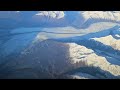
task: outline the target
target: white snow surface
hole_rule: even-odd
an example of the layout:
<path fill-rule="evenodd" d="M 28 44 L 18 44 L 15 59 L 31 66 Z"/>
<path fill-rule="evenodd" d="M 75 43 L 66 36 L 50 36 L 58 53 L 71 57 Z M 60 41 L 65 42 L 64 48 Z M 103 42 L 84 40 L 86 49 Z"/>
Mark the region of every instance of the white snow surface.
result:
<path fill-rule="evenodd" d="M 118 11 L 76 11 L 77 13 L 72 16 L 72 14 L 70 14 L 70 11 L 38 11 L 34 12 L 34 11 L 29 12 L 21 11 L 0 11 L 0 19 L 6 19 L 15 20 L 17 24 L 27 22 L 26 24 L 31 25 L 30 23 L 32 23 L 36 24 L 40 26 L 41 24 L 39 23 L 48 23 L 49 21 L 49 25 L 52 26 L 53 26 L 53 25 L 57 27 L 65 25 L 66 26 L 72 26 L 70 25 L 74 26 L 79 27 L 84 24 L 86 23 L 90 24 L 94 23 L 92 21 L 93 21 L 97 19 L 98 20 L 101 22 L 105 22 L 105 21 L 109 22 L 111 19 L 111 22 L 119 22 L 120 24 L 120 12 Z M 70 23 L 69 20 L 70 19 L 74 17 L 73 16 L 75 17 Z M 28 15 L 29 17 L 24 18 L 24 15 Z M 89 19 L 93 20 L 89 23 L 89 22 L 86 21 L 89 20 Z M 6 23 L 8 23 L 7 21 Z M 69 19 L 68 18 L 69 16 Z M 9 24 L 8 25 L 9 27 Z"/>
<path fill-rule="evenodd" d="M 85 19 L 90 19 L 88 18 L 97 19 L 102 19 L 111 20 L 120 21 L 120 12 L 118 11 L 119 12 L 115 11 L 85 11 L 81 13 Z"/>
<path fill-rule="evenodd" d="M 114 49 L 119 50 L 120 50 L 120 39 L 116 39 L 112 37 L 114 36 L 110 35 L 107 35 L 109 36 L 98 38 L 93 38 L 94 40 L 104 43 L 106 45 L 112 46 Z M 119 37 L 119 35 L 115 35 L 118 37 Z"/>
<path fill-rule="evenodd" d="M 58 19 L 63 18 L 64 18 L 65 15 L 63 11 L 40 11 L 36 14 L 34 15 L 40 16 L 44 16 L 54 18 Z"/>
<path fill-rule="evenodd" d="M 114 75 L 116 75 L 114 76 L 120 75 L 120 66 L 119 65 L 115 65 L 111 63 L 110 64 L 104 56 L 100 56 L 95 53 L 94 52 L 92 49 L 89 49 L 84 46 L 78 45 L 74 43 L 69 43 L 69 47 L 70 47 L 69 51 L 72 62 L 75 63 L 83 60 L 83 61 L 87 62 L 88 66 L 92 66 L 90 65 L 94 66 L 99 67 L 104 70 L 107 71 L 108 71 Z M 114 58 L 113 61 L 114 63 Z M 120 61 L 118 61 L 119 62 L 120 64 Z"/>
<path fill-rule="evenodd" d="M 23 28 L 25 27 L 5 31 L 4 35 L 9 35 L 7 36 L 1 37 L 0 41 L 0 54 L 5 56 L 6 57 L 10 54 L 15 53 L 25 48 L 26 50 L 29 46 L 33 46 L 34 48 L 34 43 L 32 42 L 40 42 L 49 39 L 58 39 L 67 38 L 85 35 L 91 33 L 93 33 L 105 30 L 120 24 L 116 23 L 117 22 L 120 22 L 120 12 L 118 11 L 81 11 L 76 13 L 80 14 L 73 20 L 72 24 L 69 25 L 66 24 L 68 19 L 66 19 L 66 17 L 68 13 L 67 11 L 38 11 L 29 17 L 30 21 L 32 21 L 32 20 L 36 22 L 36 20 L 40 21 L 39 23 L 43 21 L 43 22 L 47 22 L 52 23 L 56 25 L 57 22 L 59 22 L 58 25 L 62 23 L 67 25 L 66 27 L 60 27 L 60 26 L 48 28 L 46 25 L 46 28 L 38 27 L 39 28 L 32 27 L 34 28 Z M 64 46 L 69 46 L 69 50 L 68 51 L 70 60 L 73 65 L 77 63 L 77 62 L 84 61 L 86 62 L 88 66 L 92 66 L 101 68 L 102 70 L 107 71 L 114 75 L 115 76 L 120 76 L 120 59 L 119 61 L 120 56 L 115 54 L 104 51 L 105 55 L 100 53 L 103 51 L 97 50 L 95 51 L 84 46 L 76 44 L 77 43 L 68 43 L 68 42 L 63 45 Z M 106 36 L 98 38 L 96 37 L 91 39 L 98 41 L 104 44 L 104 45 L 110 46 L 116 50 L 120 50 L 120 29 L 114 31 L 114 33 L 117 33 L 113 36 L 114 35 L 107 35 L 106 33 Z M 22 11 L 0 11 L 0 19 L 12 19 L 18 21 L 18 22 L 23 20 Z M 99 22 L 94 23 L 90 22 L 90 26 L 84 29 L 80 28 L 77 28 L 77 29 L 70 25 L 76 24 L 78 26 L 81 24 L 84 24 L 88 19 L 93 19 L 91 20 L 97 19 L 101 21 Z M 47 48 L 42 47 L 39 48 L 40 49 L 47 50 L 54 50 L 54 53 L 49 55 L 51 57 L 50 55 L 56 55 L 55 51 L 56 52 L 60 53 L 54 49 L 54 47 L 55 45 L 57 49 L 60 44 L 56 44 L 56 42 L 47 44 L 46 43 L 40 44 L 43 45 L 45 44 Z M 88 78 L 96 78 L 86 73 L 83 73 L 79 72 L 74 75 L 73 74 L 73 78 L 83 79 Z M 82 38 L 72 38 L 72 40 L 78 40 L 78 41 Z M 103 22 L 107 20 L 113 20 L 108 22 Z M 58 48 L 62 51 L 62 45 L 61 47 Z M 24 21 L 26 21 L 29 19 L 25 19 L 24 17 Z M 81 23 L 80 19 L 81 20 L 83 20 L 83 23 Z M 0 35 L 1 36 L 3 31 L 0 31 L 1 32 Z M 53 48 L 51 48 L 49 49 L 48 48 L 51 47 Z M 31 49 L 30 47 L 30 51 L 32 51 Z M 28 63 L 34 62 L 32 61 Z M 36 50 L 38 50 L 38 49 L 37 47 Z M 48 45 L 51 44 L 51 46 Z M 26 64 L 29 62 L 26 61 L 27 62 Z M 114 21 L 116 22 L 112 22 L 113 21 Z M 35 59 L 38 60 L 40 59 Z M 4 39 L 5 37 L 5 41 Z"/>

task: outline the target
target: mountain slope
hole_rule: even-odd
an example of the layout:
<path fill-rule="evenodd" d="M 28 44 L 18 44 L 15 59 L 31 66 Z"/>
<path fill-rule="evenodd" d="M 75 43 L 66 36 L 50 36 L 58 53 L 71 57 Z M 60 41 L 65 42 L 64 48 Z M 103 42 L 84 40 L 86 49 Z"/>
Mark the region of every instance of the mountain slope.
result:
<path fill-rule="evenodd" d="M 107 22 L 120 23 L 120 12 L 118 11 L 1 11 L 0 14 L 0 23 L 1 23 L 0 27 L 5 28 L 7 28 L 4 26 L 7 26 L 12 28 L 23 27 L 41 27 L 39 26 L 46 27 L 61 27 L 72 26 L 76 28 L 86 28 L 90 25 L 96 22 Z M 2 23 L 3 22 L 5 23 Z"/>
<path fill-rule="evenodd" d="M 28 78 L 33 79 L 56 78 L 62 78 L 93 79 L 119 79 L 120 77 L 120 20 L 120 12 L 114 11 L 57 11 L 27 11 L 29 12 L 23 11 L 8 11 L 2 12 L 1 10 L 0 19 L 0 74 L 0 78 Z"/>

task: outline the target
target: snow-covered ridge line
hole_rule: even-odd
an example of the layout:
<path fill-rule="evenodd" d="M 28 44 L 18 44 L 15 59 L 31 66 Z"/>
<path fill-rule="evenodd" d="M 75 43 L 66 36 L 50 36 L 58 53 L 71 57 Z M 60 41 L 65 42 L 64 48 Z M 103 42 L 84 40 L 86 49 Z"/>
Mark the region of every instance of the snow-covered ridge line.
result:
<path fill-rule="evenodd" d="M 64 27 L 69 26 L 81 28 L 88 28 L 88 26 L 94 23 L 99 22 L 109 22 L 120 23 L 120 12 L 114 11 L 0 11 L 0 23 L 3 23 L 0 26 L 0 27 L 4 28 L 5 26 L 12 27 L 10 26 L 17 28 L 17 26 L 22 27 L 30 27 L 34 26 L 51 27 Z"/>
<path fill-rule="evenodd" d="M 81 13 L 86 20 L 90 18 L 99 19 L 112 20 L 119 21 L 120 23 L 120 12 L 114 11 L 115 12 L 111 11 L 104 11 L 106 12 L 102 11 L 86 11 Z"/>
<path fill-rule="evenodd" d="M 64 18 L 65 15 L 63 11 L 41 11 L 38 13 L 34 15 L 41 16 L 47 16 L 53 18 L 59 19 Z"/>

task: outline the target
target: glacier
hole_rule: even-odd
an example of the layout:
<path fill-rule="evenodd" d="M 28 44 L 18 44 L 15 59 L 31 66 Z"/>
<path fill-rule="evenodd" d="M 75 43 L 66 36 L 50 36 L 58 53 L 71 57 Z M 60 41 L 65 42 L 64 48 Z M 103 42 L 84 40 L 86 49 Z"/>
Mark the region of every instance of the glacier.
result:
<path fill-rule="evenodd" d="M 59 79 L 63 78 L 68 79 L 120 79 L 120 11 L 0 11 L 0 79 L 39 79 Z"/>

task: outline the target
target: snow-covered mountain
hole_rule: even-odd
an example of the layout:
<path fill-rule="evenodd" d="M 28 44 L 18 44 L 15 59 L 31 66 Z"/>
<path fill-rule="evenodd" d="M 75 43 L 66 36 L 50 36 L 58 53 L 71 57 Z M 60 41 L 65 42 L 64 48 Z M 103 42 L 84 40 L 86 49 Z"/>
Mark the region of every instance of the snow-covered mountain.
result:
<path fill-rule="evenodd" d="M 91 11 L 83 11 L 85 12 L 80 12 L 81 14 L 81 16 L 82 14 L 85 19 L 86 20 L 91 18 L 96 19 L 102 19 L 105 20 L 103 19 L 110 20 L 114 20 L 120 22 L 120 18 L 119 15 L 120 17 L 120 12 L 118 11 L 93 11 L 95 12 Z"/>
<path fill-rule="evenodd" d="M 0 78 L 35 78 L 39 79 L 44 78 L 63 78 L 92 79 L 90 78 L 97 79 L 111 79 L 115 78 L 116 79 L 120 78 L 120 21 L 120 11 L 0 11 Z"/>
<path fill-rule="evenodd" d="M 92 24 L 92 23 L 99 22 L 109 22 L 120 23 L 120 12 L 118 11 L 93 11 L 95 12 L 91 11 L 0 11 L 0 21 L 1 25 L 0 26 L 4 28 L 7 28 L 5 27 L 7 24 L 8 28 L 10 27 L 14 28 L 19 27 L 28 27 L 35 26 L 37 27 L 42 26 L 47 27 L 45 26 L 50 27 L 58 27 L 62 26 L 63 27 L 68 26 L 72 26 L 78 28 L 85 28 Z"/>
<path fill-rule="evenodd" d="M 120 23 L 120 12 L 118 11 L 119 12 L 115 11 L 93 11 L 95 12 L 91 11 L 83 11 L 78 13 L 81 15 L 78 17 L 77 18 L 73 23 L 73 25 L 74 25 L 79 28 L 86 28 L 93 23 L 100 22 L 113 22 Z M 84 21 L 81 21 L 81 17 L 82 19 Z"/>

